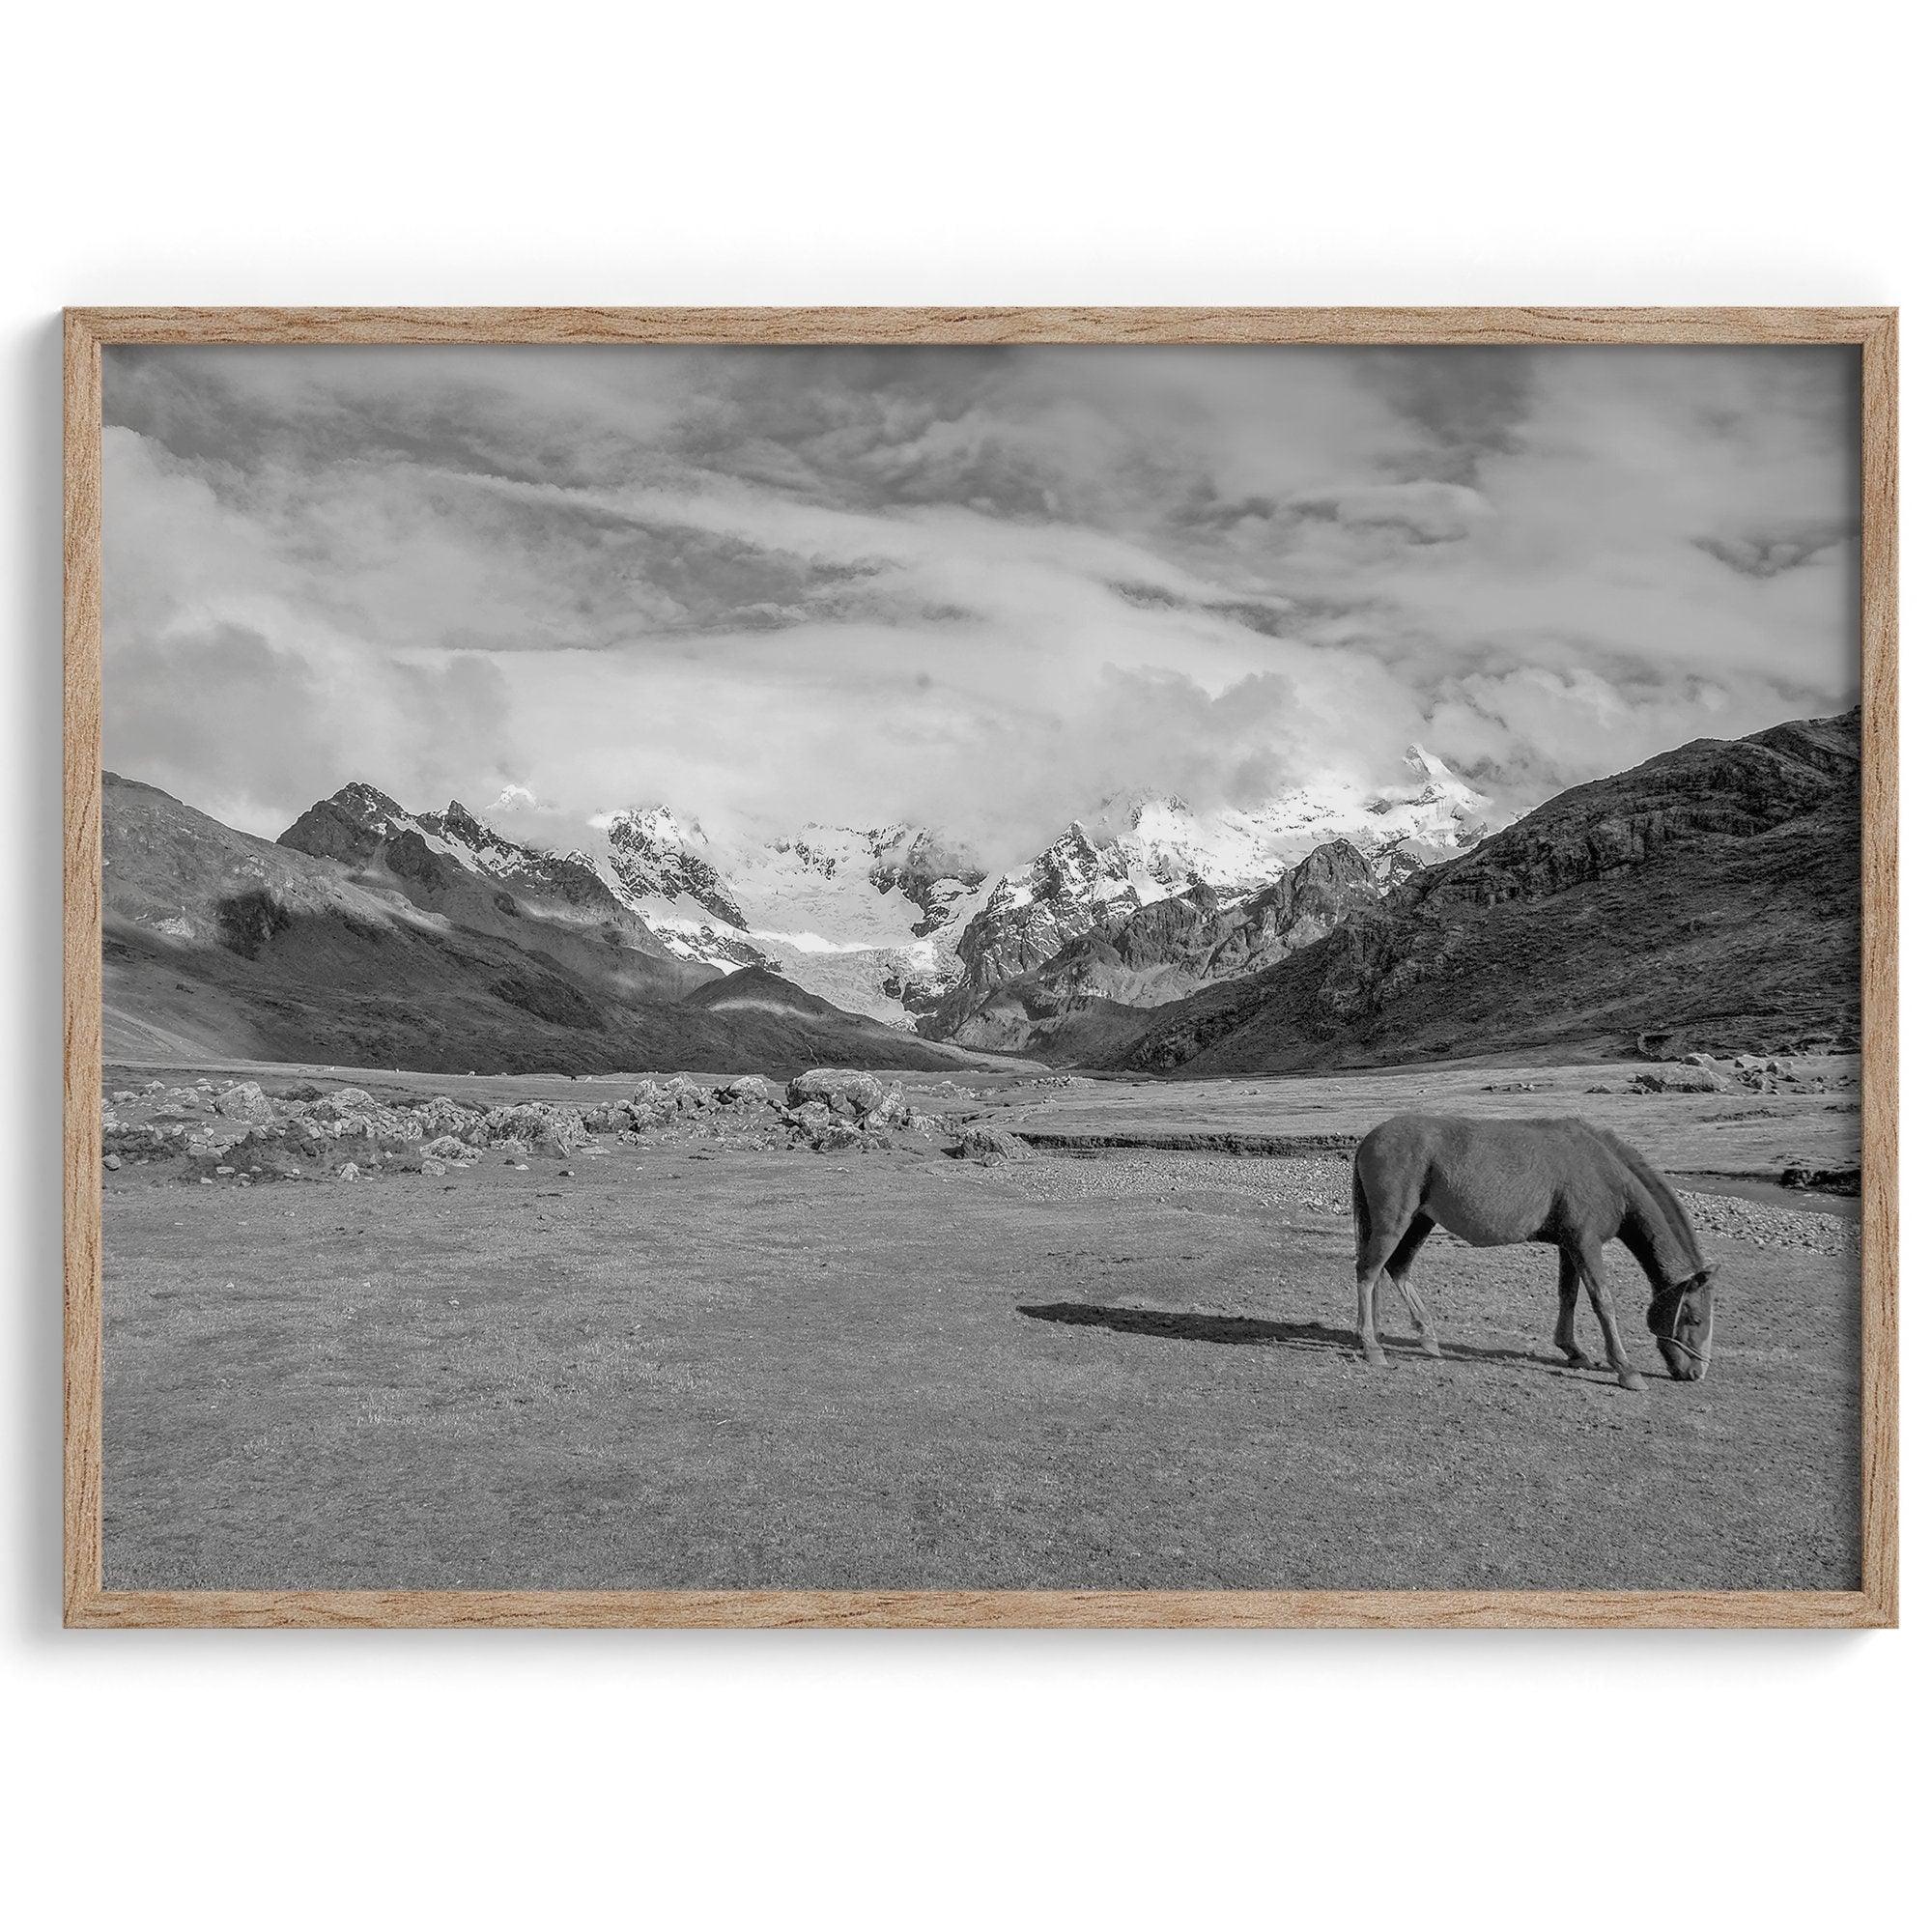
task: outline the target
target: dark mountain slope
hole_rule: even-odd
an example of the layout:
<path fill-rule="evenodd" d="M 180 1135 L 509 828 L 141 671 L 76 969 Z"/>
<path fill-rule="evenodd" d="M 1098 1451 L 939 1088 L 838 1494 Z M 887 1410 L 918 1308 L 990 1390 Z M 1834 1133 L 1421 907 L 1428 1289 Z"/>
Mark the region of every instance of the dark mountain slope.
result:
<path fill-rule="evenodd" d="M 783 1018 L 685 1006 L 682 997 L 718 978 L 713 969 L 676 958 L 623 907 L 515 881 L 480 878 L 409 832 L 375 840 L 342 838 L 339 859 L 239 834 L 156 789 L 108 776 L 103 781 L 104 952 L 108 1052 L 129 1058 L 210 1055 L 441 1071 L 615 1070 L 687 1066 L 720 1070 L 795 1070 L 807 1065 L 954 1065 L 962 1056 L 829 1008 Z"/>
<path fill-rule="evenodd" d="M 955 1068 L 980 1063 L 979 1057 L 849 1012 L 762 967 L 748 967 L 702 985 L 684 997 L 683 1010 L 700 1012 L 764 1056 L 762 1064 L 892 1066 L 907 1069 Z"/>
<path fill-rule="evenodd" d="M 1805 1037 L 1855 1038 L 1859 1013 L 1859 713 L 1788 724 L 1738 741 L 1700 740 L 1630 771 L 1564 793 L 1463 857 L 1418 873 L 1382 903 L 1268 971 L 1158 1009 L 1138 1040 L 1099 1064 L 1205 1072 L 1289 1070 L 1489 1052 L 1629 1050 L 1639 1033 L 1717 1050 L 1765 1050 Z"/>

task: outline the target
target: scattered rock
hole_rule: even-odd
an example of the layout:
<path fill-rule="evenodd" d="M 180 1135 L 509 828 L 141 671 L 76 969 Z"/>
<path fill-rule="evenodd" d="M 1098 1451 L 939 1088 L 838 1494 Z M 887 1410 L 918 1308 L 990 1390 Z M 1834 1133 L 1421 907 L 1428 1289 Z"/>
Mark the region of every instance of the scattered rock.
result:
<path fill-rule="evenodd" d="M 560 1157 L 586 1148 L 590 1142 L 581 1114 L 575 1109 L 539 1100 L 493 1108 L 479 1118 L 472 1117 L 462 1136 L 473 1145 L 520 1152 L 534 1151 Z"/>
<path fill-rule="evenodd" d="M 355 1181 L 360 1178 L 360 1171 L 355 1163 L 350 1162 L 343 1165 L 338 1169 L 335 1177 L 338 1181 Z"/>
<path fill-rule="evenodd" d="M 920 1151 L 951 1124 L 909 1104 L 901 1085 L 860 1069 L 816 1069 L 785 1087 L 756 1074 L 707 1084 L 684 1075 L 639 1080 L 629 1102 L 601 1102 L 582 1109 L 537 1099 L 486 1107 L 441 1095 L 384 1100 L 355 1086 L 329 1091 L 307 1081 L 266 1092 L 257 1081 L 169 1089 L 161 1081 L 103 1096 L 102 1154 L 116 1162 L 176 1160 L 182 1179 L 234 1182 L 440 1174 L 472 1164 L 487 1151 L 518 1169 L 533 1157 L 562 1160 L 609 1155 L 611 1146 L 699 1146 L 708 1149 Z"/>
<path fill-rule="evenodd" d="M 1780 1177 L 1781 1185 L 1855 1197 L 1861 1194 L 1861 1170 L 1857 1167 L 1834 1169 L 1822 1169 L 1795 1166 L 1784 1169 Z"/>
<path fill-rule="evenodd" d="M 1036 1158 L 1034 1150 L 1015 1135 L 994 1127 L 978 1125 L 965 1128 L 956 1147 L 950 1151 L 955 1158 L 974 1159 L 985 1164 L 1008 1160 L 1024 1161 Z"/>
<path fill-rule="evenodd" d="M 266 1122 L 274 1117 L 273 1105 L 257 1081 L 247 1081 L 230 1088 L 217 1095 L 213 1103 L 215 1111 L 223 1117 L 254 1122 Z"/>
<path fill-rule="evenodd" d="M 700 1113 L 713 1104 L 713 1092 L 681 1073 L 662 1082 L 648 1078 L 639 1082 L 631 1096 L 630 1109 L 639 1126 L 654 1124 L 675 1115 Z"/>
<path fill-rule="evenodd" d="M 103 1132 L 103 1151 L 107 1155 L 127 1159 L 142 1160 L 167 1157 L 184 1151 L 189 1131 L 183 1125 L 162 1122 L 142 1123 L 120 1123 Z"/>
<path fill-rule="evenodd" d="M 788 1084 L 786 1098 L 794 1109 L 816 1103 L 823 1104 L 833 1113 L 849 1120 L 860 1120 L 886 1101 L 887 1091 L 873 1074 L 860 1069 L 819 1068 L 801 1073 Z"/>
<path fill-rule="evenodd" d="M 1669 1065 L 1633 1075 L 1630 1091 L 1634 1094 L 1694 1093 L 1715 1094 L 1732 1091 L 1729 1083 L 1708 1069 L 1692 1066 Z"/>

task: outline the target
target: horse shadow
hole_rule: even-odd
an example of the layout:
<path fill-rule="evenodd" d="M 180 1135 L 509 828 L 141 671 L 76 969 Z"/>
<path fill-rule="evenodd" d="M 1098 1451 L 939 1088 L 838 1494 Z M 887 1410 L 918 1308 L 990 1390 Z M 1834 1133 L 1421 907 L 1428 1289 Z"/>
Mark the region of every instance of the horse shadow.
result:
<path fill-rule="evenodd" d="M 1125 1335 L 1217 1345 L 1287 1348 L 1361 1358 L 1361 1344 L 1354 1330 L 1313 1321 L 1289 1321 L 1248 1317 L 1062 1301 L 1020 1305 L 1016 1312 L 1030 1319 L 1077 1326 L 1104 1327 Z M 1510 1348 L 1484 1348 L 1445 1340 L 1441 1345 L 1444 1359 L 1523 1364 L 1562 1373 L 1550 1357 Z M 1419 1352 L 1419 1346 L 1383 1334 L 1383 1347 L 1404 1352 Z"/>

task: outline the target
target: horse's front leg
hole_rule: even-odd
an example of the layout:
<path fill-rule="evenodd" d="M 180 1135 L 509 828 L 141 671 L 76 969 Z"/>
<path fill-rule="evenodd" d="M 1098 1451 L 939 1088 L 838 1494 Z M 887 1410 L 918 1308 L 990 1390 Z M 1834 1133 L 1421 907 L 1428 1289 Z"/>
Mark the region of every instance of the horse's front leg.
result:
<path fill-rule="evenodd" d="M 1412 1272 L 1417 1256 L 1436 1224 L 1427 1215 L 1418 1211 L 1384 1267 L 1386 1278 L 1401 1295 L 1412 1321 L 1425 1354 L 1439 1360 L 1442 1350 L 1427 1304 L 1412 1279 Z"/>
<path fill-rule="evenodd" d="M 1566 1251 L 1559 1254 L 1558 1312 L 1554 1342 L 1570 1367 L 1581 1370 L 1593 1369 L 1598 1365 L 1577 1344 L 1575 1331 L 1576 1316 L 1581 1279 L 1571 1254 Z"/>
<path fill-rule="evenodd" d="M 1607 1286 L 1604 1278 L 1601 1246 L 1593 1245 L 1575 1249 L 1575 1263 L 1603 1332 L 1610 1363 L 1623 1388 L 1641 1393 L 1646 1386 L 1630 1361 L 1619 1333 Z"/>

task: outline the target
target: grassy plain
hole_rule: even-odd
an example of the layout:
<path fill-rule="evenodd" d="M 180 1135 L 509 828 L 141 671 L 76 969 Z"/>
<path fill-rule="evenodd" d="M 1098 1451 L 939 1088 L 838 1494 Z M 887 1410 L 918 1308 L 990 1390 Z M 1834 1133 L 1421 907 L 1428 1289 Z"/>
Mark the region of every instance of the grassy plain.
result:
<path fill-rule="evenodd" d="M 1368 1370 L 1352 1343 L 1345 1161 L 1117 1149 L 987 1168 L 917 1151 L 844 1155 L 613 1147 L 609 1154 L 339 1183 L 197 1187 L 135 1166 L 106 1177 L 106 1579 L 110 1587 L 1365 1586 L 1846 1587 L 1857 1575 L 1858 1284 L 1854 1230 L 1833 1220 L 1834 1250 L 1710 1236 L 1725 1270 L 1715 1373 L 1693 1387 L 1654 1376 L 1642 1396 L 1555 1364 L 1553 1257 L 1537 1248 L 1476 1252 L 1436 1237 L 1420 1264 L 1448 1350 L 1438 1363 L 1395 1339 L 1387 1373 Z M 1055 1134 L 1356 1131 L 1403 1104 L 1509 1113 L 1590 1111 L 1679 1171 L 1773 1179 L 1782 1166 L 1856 1159 L 1849 1095 L 1584 1096 L 1624 1072 L 1604 1067 L 1443 1070 L 1267 1081 L 1037 1084 L 1030 1074 L 988 1074 L 933 1104 Z M 475 1098 L 597 1098 L 608 1081 L 361 1074 L 357 1085 L 426 1085 Z M 1626 1337 L 1642 1334 L 1637 1273 L 1616 1250 Z"/>

